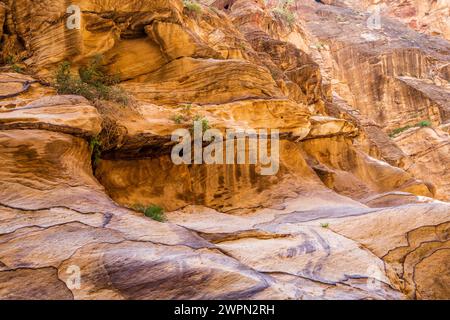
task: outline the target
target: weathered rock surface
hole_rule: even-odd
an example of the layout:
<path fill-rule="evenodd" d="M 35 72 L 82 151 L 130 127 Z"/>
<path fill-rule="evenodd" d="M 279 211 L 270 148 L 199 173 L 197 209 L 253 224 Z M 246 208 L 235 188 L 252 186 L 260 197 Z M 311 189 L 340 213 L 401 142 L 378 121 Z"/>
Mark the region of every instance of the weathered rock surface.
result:
<path fill-rule="evenodd" d="M 298 13 L 297 17 L 303 21 L 303 31 L 309 35 L 305 37 L 310 44 L 310 54 L 315 57 L 320 66 L 325 80 L 330 86 L 333 104 L 327 103 L 327 111 L 335 117 L 345 118 L 356 125 L 362 132 L 357 141 L 361 148 L 371 156 L 407 170 L 414 165 L 414 159 L 410 157 L 384 133 L 390 133 L 423 123 L 437 128 L 450 122 L 448 116 L 450 87 L 448 86 L 449 42 L 437 37 L 426 36 L 410 31 L 393 19 L 383 17 L 379 28 L 375 28 L 370 25 L 370 13 L 363 11 L 372 3 L 361 1 L 326 2 L 334 5 L 324 5 L 312 1 L 298 4 L 294 7 Z M 294 39 L 298 31 L 292 30 L 291 34 L 283 37 L 301 49 L 305 44 Z M 449 161 L 444 160 L 437 163 L 437 170 L 445 171 Z M 436 179 L 434 184 L 439 195 L 447 192 Z M 425 173 L 416 176 L 433 183 L 432 178 L 425 178 Z"/>
<path fill-rule="evenodd" d="M 25 129 L 39 129 L 53 131 L 62 132 L 78 136 L 92 137 L 96 136 L 100 133 L 102 121 L 100 115 L 95 107 L 91 106 L 88 101 L 77 96 L 50 96 L 35 101 L 23 107 L 15 108 L 1 113 L 0 130 Z"/>
<path fill-rule="evenodd" d="M 439 0 L 435 1 L 431 0 L 407 0 L 403 1 L 389 0 L 323 0 L 323 3 L 340 6 L 344 6 L 363 11 L 367 11 L 393 17 L 401 21 L 414 30 L 435 36 L 440 36 L 450 41 L 450 23 L 449 19 L 450 13 L 450 3 L 446 0 Z"/>
<path fill-rule="evenodd" d="M 370 29 L 367 24 L 369 14 L 340 7 L 322 5 L 312 2 L 299 6 L 299 18 L 304 19 L 306 28 L 313 36 L 314 45 L 322 56 L 322 69 L 328 70 L 332 89 L 352 106 L 387 131 L 410 124 L 428 120 L 437 125 L 447 122 L 448 98 L 447 79 L 440 79 L 439 71 L 449 63 L 450 45 L 447 41 L 422 35 L 412 31 L 394 20 L 386 18 L 382 22 L 380 29 Z M 430 84 L 417 90 L 415 83 L 423 79 L 430 79 Z M 412 81 L 405 81 L 403 77 L 407 77 Z"/>
<path fill-rule="evenodd" d="M 396 144 L 412 159 L 412 163 L 405 169 L 421 179 L 431 181 L 434 183 L 437 189 L 437 197 L 448 202 L 450 198 L 450 174 L 449 170 L 450 156 L 450 135 L 447 133 L 436 128 L 414 128 L 407 131 L 395 138 Z"/>
<path fill-rule="evenodd" d="M 447 236 L 449 226 L 448 219 L 448 208 L 438 205 L 420 205 L 406 206 L 372 213 L 350 219 L 346 218 L 339 221 L 330 221 L 331 229 L 362 244 L 366 248 L 384 260 L 400 279 L 400 285 L 405 293 L 411 298 L 436 299 L 447 297 L 448 293 L 448 268 L 449 264 L 448 255 L 450 249 Z M 425 289 L 426 285 L 433 282 L 437 285 L 431 290 Z M 352 221 L 351 231 L 345 223 Z M 425 267 L 429 267 L 427 276 L 423 274 Z M 402 220 L 404 216 L 408 216 L 408 221 Z M 363 229 L 358 226 L 364 226 L 364 232 L 359 232 Z"/>
<path fill-rule="evenodd" d="M 3 66 L 0 81 L 0 299 L 446 299 L 450 298 L 449 233 L 450 220 L 448 143 L 450 46 L 445 40 L 422 35 L 388 18 L 380 31 L 365 28 L 367 15 L 344 7 L 366 10 L 367 1 L 339 1 L 334 7 L 310 1 L 299 4 L 297 20 L 290 23 L 259 0 L 202 1 L 201 13 L 190 12 L 180 0 L 142 1 L 78 1 L 83 17 L 80 31 L 65 28 L 66 2 L 57 0 L 0 1 L 1 58 L 5 61 L 10 54 L 19 59 L 28 75 L 11 72 L 15 65 Z M 228 129 L 278 129 L 281 137 L 279 171 L 273 176 L 261 176 L 262 165 L 174 165 L 170 158 L 171 134 L 175 129 L 190 129 L 194 118 L 206 118 L 211 127 L 223 133 Z M 74 71 L 98 53 L 104 56 L 104 67 L 112 74 L 119 74 L 121 85 L 136 102 L 126 107 L 103 101 L 91 102 L 79 96 L 57 96 L 48 82 L 60 61 L 71 60 Z M 166 211 L 167 222 L 159 223 L 132 209 L 137 205 L 161 205 Z M 388 134 L 394 129 L 424 120 L 430 120 L 432 128 L 411 128 L 391 139 Z"/>

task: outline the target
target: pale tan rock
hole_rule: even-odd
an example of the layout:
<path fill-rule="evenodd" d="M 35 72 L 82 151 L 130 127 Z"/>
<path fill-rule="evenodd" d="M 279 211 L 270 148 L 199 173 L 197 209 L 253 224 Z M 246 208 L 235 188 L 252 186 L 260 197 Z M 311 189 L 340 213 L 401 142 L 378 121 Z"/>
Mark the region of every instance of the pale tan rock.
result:
<path fill-rule="evenodd" d="M 226 252 L 246 264 L 259 271 L 273 273 L 281 272 L 307 278 L 325 283 L 344 282 L 350 278 L 370 277 L 370 271 L 379 276 L 374 279 L 390 284 L 383 272 L 383 263 L 370 253 L 360 249 L 358 245 L 319 226 L 315 228 L 302 228 L 295 234 L 284 237 L 269 239 L 247 238 L 221 242 L 217 245 Z"/>
<path fill-rule="evenodd" d="M 438 129 L 426 128 L 415 128 L 407 131 L 395 138 L 397 144 L 413 161 L 409 166 L 405 167 L 407 171 L 424 180 L 432 182 L 436 188 L 436 197 L 441 200 L 450 201 L 450 135 L 447 133 Z"/>
<path fill-rule="evenodd" d="M 415 195 L 411 193 L 407 192 L 399 191 L 389 191 L 389 192 L 373 195 L 361 200 L 364 203 L 371 207 L 378 207 L 382 208 L 399 206 L 407 204 L 416 203 L 427 203 L 440 202 L 433 198 L 422 196 Z"/>
<path fill-rule="evenodd" d="M 90 243 L 101 242 L 108 242 L 115 243 L 124 240 L 118 234 L 105 229 L 99 229 L 84 225 L 78 222 L 54 226 L 39 230 L 33 230 L 24 234 L 19 234 L 16 238 L 13 234 L 7 236 L 7 241 L 3 241 L 0 237 L 0 245 L 2 248 L 2 252 L 0 256 L 0 261 L 11 269 L 24 268 L 30 268 L 57 267 L 65 260 L 69 258 L 78 248 Z"/>
<path fill-rule="evenodd" d="M 37 130 L 8 130 L 0 132 L 0 156 L 3 169 L 0 173 L 2 184 L 0 194 L 1 204 L 22 209 L 29 209 L 34 210 L 55 207 L 67 207 L 84 212 L 94 212 L 97 210 L 90 206 L 92 200 L 97 197 L 97 203 L 101 206 L 100 198 L 107 199 L 103 193 L 103 189 L 92 176 L 91 157 L 87 142 L 83 139 L 60 133 Z"/>
<path fill-rule="evenodd" d="M 449 19 L 450 13 L 450 5 L 447 0 L 429 1 L 407 1 L 404 3 L 400 3 L 391 0 L 386 2 L 383 8 L 383 12 L 402 21 L 410 27 L 418 31 L 435 36 L 440 36 L 450 41 L 450 23 Z"/>
<path fill-rule="evenodd" d="M 187 211 L 169 213 L 169 220 L 192 229 L 204 237 L 213 241 L 223 250 L 227 253 L 255 269 L 285 282 L 282 287 L 289 288 L 304 298 L 329 298 L 336 294 L 342 299 L 350 298 L 357 292 L 346 293 L 344 288 L 358 287 L 358 281 L 366 297 L 378 298 L 375 287 L 384 292 L 380 295 L 386 297 L 392 295 L 398 299 L 403 297 L 388 288 L 392 283 L 387 279 L 383 269 L 383 263 L 371 253 L 362 249 L 352 241 L 321 227 L 319 223 L 310 222 L 315 226 L 307 227 L 296 224 L 295 216 L 301 219 L 302 213 L 284 211 L 271 210 L 272 216 L 262 210 L 249 215 L 237 217 L 232 215 L 215 212 L 197 207 L 193 207 Z M 328 291 L 331 287 L 335 287 L 337 292 L 333 293 Z M 307 220 L 315 218 L 302 215 Z M 346 274 L 339 274 L 342 270 Z M 298 287 L 292 283 L 298 283 Z"/>
<path fill-rule="evenodd" d="M 444 267 L 448 264 L 448 231 L 450 208 L 448 204 L 436 203 L 437 204 L 411 205 L 387 209 L 361 216 L 339 220 L 330 220 L 330 228 L 334 231 L 359 242 L 386 262 L 401 280 L 401 288 L 411 298 L 432 298 L 445 297 L 448 293 L 448 268 Z M 413 272 L 417 267 L 420 271 L 420 275 L 416 277 Z M 433 281 L 433 288 L 424 289 Z M 438 266 L 439 262 L 443 266 Z"/>
<path fill-rule="evenodd" d="M 205 58 L 220 57 L 219 53 L 210 48 L 204 43 L 194 34 L 187 31 L 186 28 L 178 24 L 163 22 L 159 22 L 155 21 L 152 25 L 145 28 L 147 33 L 151 35 L 151 38 L 157 42 L 164 54 L 170 60 L 174 60 L 183 57 L 192 57 Z"/>
<path fill-rule="evenodd" d="M 450 123 L 446 124 L 444 124 L 438 127 L 438 129 L 439 129 L 450 134 Z"/>
<path fill-rule="evenodd" d="M 338 119 L 330 117 L 318 116 L 314 116 L 310 118 L 312 125 L 312 127 L 307 138 L 308 139 L 314 139 L 328 137 L 339 136 L 356 136 L 358 133 L 356 129 L 352 124 L 347 121 L 343 119 Z"/>
<path fill-rule="evenodd" d="M 20 229 L 33 227 L 46 228 L 56 225 L 66 224 L 68 223 L 82 221 L 83 224 L 95 227 L 103 226 L 105 219 L 102 213 L 84 214 L 65 208 L 51 208 L 47 210 L 31 211 L 13 209 L 6 207 L 0 207 L 1 216 L 0 221 L 1 221 L 0 232 L 4 234 L 12 233 Z"/>
<path fill-rule="evenodd" d="M 332 92 L 333 104 L 327 104 L 327 112 L 331 115 L 337 118 L 344 118 L 358 128 L 359 134 L 354 140 L 354 144 L 357 145 L 360 150 L 375 158 L 385 161 L 394 166 L 401 166 L 406 160 L 407 162 L 406 156 L 402 151 L 390 138 L 382 129 L 382 127 L 378 125 L 373 121 L 361 114 L 361 112 L 353 108 L 337 94 Z"/>
<path fill-rule="evenodd" d="M 57 276 L 57 270 L 50 268 L 43 268 L 41 269 L 20 269 L 9 271 L 0 271 L 0 295 L 2 299 L 11 300 L 73 300 L 73 294 Z M 14 287 L 14 291 L 10 289 Z"/>
<path fill-rule="evenodd" d="M 111 244 L 91 245 L 81 250 L 61 266 L 59 276 L 65 280 L 67 276 L 63 271 L 70 265 L 79 265 L 82 273 L 86 275 L 84 279 L 85 285 L 79 290 L 74 290 L 74 298 L 79 299 L 100 299 L 104 298 L 139 299 L 222 299 L 230 298 L 237 299 L 249 299 L 256 293 L 263 291 L 269 287 L 265 276 L 243 266 L 236 261 L 217 252 L 206 250 L 199 250 L 195 251 L 189 248 L 145 243 L 126 242 L 116 245 Z"/>
<path fill-rule="evenodd" d="M 414 177 L 403 170 L 371 157 L 354 148 L 346 136 L 338 136 L 308 140 L 302 141 L 302 148 L 307 155 L 308 162 L 314 169 L 325 185 L 339 193 L 352 198 L 361 200 L 375 194 L 394 190 L 411 192 L 417 195 L 428 196 L 433 196 L 433 190 L 421 181 L 414 179 Z"/>
<path fill-rule="evenodd" d="M 447 0 L 439 0 L 435 1 L 429 0 L 407 0 L 405 1 L 391 0 L 323 0 L 324 3 L 333 5 L 349 7 L 357 10 L 374 12 L 378 6 L 380 14 L 393 17 L 403 22 L 411 28 L 420 32 L 435 36 L 438 35 L 448 40 L 450 39 L 450 23 L 449 19 L 450 11 L 450 6 Z"/>
<path fill-rule="evenodd" d="M 42 98 L 48 95 L 53 95 L 55 91 L 54 89 L 40 84 L 37 80 L 32 77 L 27 75 L 9 72 L 2 72 L 0 75 L 0 111 L 11 109 L 17 107 L 23 106 L 37 99 Z"/>

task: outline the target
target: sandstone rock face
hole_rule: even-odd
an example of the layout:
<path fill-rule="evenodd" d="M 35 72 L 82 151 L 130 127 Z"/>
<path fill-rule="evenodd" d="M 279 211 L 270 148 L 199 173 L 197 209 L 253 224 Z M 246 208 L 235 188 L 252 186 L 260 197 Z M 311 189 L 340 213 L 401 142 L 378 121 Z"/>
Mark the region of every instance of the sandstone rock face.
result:
<path fill-rule="evenodd" d="M 306 20 L 306 27 L 314 36 L 316 43 L 312 44 L 321 51 L 324 69 L 330 69 L 329 76 L 332 89 L 352 106 L 387 131 L 424 120 L 428 120 L 437 125 L 448 122 L 448 79 L 441 79 L 438 71 L 449 63 L 448 53 L 450 49 L 449 42 L 436 38 L 426 37 L 411 31 L 394 20 L 384 19 L 380 29 L 372 29 L 368 27 L 369 14 L 361 14 L 353 10 L 339 7 L 316 4 L 306 4 L 299 7 L 299 17 Z M 416 86 L 415 83 L 430 79 L 429 84 Z"/>
<path fill-rule="evenodd" d="M 371 14 L 364 11 L 368 4 L 362 1 L 346 1 L 327 5 L 310 2 L 295 5 L 299 19 L 304 20 L 303 27 L 307 34 L 311 49 L 311 55 L 316 56 L 319 63 L 326 82 L 330 85 L 334 104 L 327 104 L 327 111 L 335 117 L 342 117 L 356 124 L 363 133 L 357 141 L 365 151 L 374 157 L 405 169 L 413 166 L 409 157 L 390 139 L 383 132 L 390 133 L 423 123 L 437 127 L 448 123 L 449 95 L 448 76 L 446 70 L 448 62 L 449 43 L 437 37 L 427 37 L 411 31 L 394 20 L 383 16 L 380 26 L 376 28 L 370 24 Z M 445 161 L 438 164 L 439 171 L 449 165 Z M 298 47 L 303 47 L 303 43 L 293 42 Z M 296 39 L 291 35 L 285 39 Z M 437 193 L 446 193 L 445 189 Z M 354 28 L 355 23 L 359 28 Z"/>
<path fill-rule="evenodd" d="M 449 154 L 450 142 L 450 138 L 449 134 L 438 129 L 424 128 L 419 129 L 415 128 L 407 131 L 402 134 L 395 139 L 396 144 L 414 161 L 405 169 L 417 176 L 425 180 L 431 181 L 435 184 L 438 191 L 437 195 L 440 199 L 448 201 L 450 198 L 450 193 L 448 164 L 450 163 Z"/>
<path fill-rule="evenodd" d="M 407 1 L 404 3 L 398 3 L 395 1 L 391 1 L 381 2 L 381 5 L 386 4 L 382 7 L 387 14 L 398 19 L 406 24 L 413 29 L 434 36 L 440 36 L 450 41 L 450 6 L 449 2 L 445 0 L 431 1 L 419 1 Z"/>
<path fill-rule="evenodd" d="M 79 96 L 51 96 L 36 100 L 24 107 L 15 108 L 2 113 L 2 117 L 0 124 L 1 130 L 22 129 L 44 129 L 53 131 L 64 132 L 75 135 L 91 137 L 99 134 L 101 130 L 101 118 L 95 107 L 89 105 L 88 101 L 80 98 Z"/>
<path fill-rule="evenodd" d="M 440 36 L 448 40 L 450 39 L 450 3 L 446 0 L 407 0 L 403 1 L 389 0 L 323 0 L 324 3 L 333 5 L 349 7 L 359 10 L 367 10 L 375 13 L 377 7 L 380 14 L 394 17 L 415 30 L 424 33 L 435 36 Z"/>
<path fill-rule="evenodd" d="M 6 5 L 2 2 L 0 2 L 0 27 L 1 31 L 0 32 L 0 38 L 4 37 L 3 36 L 3 28 L 6 18 Z"/>
<path fill-rule="evenodd" d="M 0 299 L 450 299 L 449 192 L 449 113 L 450 45 L 443 39 L 419 33 L 388 17 L 379 31 L 366 26 L 368 1 L 306 1 L 293 6 L 294 21 L 274 9 L 277 3 L 251 0 L 199 1 L 200 12 L 189 10 L 180 0 L 134 1 L 74 1 L 81 8 L 81 29 L 66 29 L 66 1 L 0 1 L 0 50 L 4 64 L 0 71 Z M 272 175 L 262 175 L 264 164 L 176 164 L 171 160 L 172 132 L 183 129 L 192 133 L 194 119 L 201 119 L 218 134 L 231 130 L 279 130 L 279 169 Z M 68 59 L 74 72 L 100 53 L 107 75 L 117 75 L 120 87 L 134 98 L 127 106 L 99 99 L 91 101 L 77 95 L 56 95 L 53 80 L 58 65 Z M 138 211 L 139 206 L 159 205 L 166 211 L 164 223 L 155 221 Z M 249 159 L 250 143 L 231 147 L 233 154 L 242 150 Z M 444 7 L 441 2 L 416 12 L 438 12 Z"/>

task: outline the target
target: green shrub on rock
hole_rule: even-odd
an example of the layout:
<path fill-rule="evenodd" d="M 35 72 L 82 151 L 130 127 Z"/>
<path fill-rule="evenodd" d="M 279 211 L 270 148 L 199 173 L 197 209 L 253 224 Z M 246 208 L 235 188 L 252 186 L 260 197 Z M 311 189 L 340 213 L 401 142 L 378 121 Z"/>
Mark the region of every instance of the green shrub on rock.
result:
<path fill-rule="evenodd" d="M 73 76 L 71 68 L 71 64 L 67 61 L 60 64 L 55 75 L 55 87 L 58 94 L 69 94 L 80 95 L 91 101 L 102 100 L 106 100 L 116 102 L 123 105 L 128 105 L 130 101 L 129 95 L 121 88 L 117 86 L 119 81 L 117 76 L 109 76 L 101 66 L 101 56 L 95 56 L 88 65 L 80 68 L 78 72 L 78 76 Z"/>

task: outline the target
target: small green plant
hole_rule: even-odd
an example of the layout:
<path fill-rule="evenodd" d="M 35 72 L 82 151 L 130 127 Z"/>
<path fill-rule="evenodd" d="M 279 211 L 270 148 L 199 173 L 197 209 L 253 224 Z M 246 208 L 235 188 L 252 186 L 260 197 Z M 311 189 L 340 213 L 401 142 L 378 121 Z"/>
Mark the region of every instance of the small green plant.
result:
<path fill-rule="evenodd" d="M 432 125 L 432 123 L 430 121 L 426 120 L 420 122 L 416 125 L 419 127 L 431 127 Z"/>
<path fill-rule="evenodd" d="M 119 81 L 118 76 L 111 76 L 106 74 L 101 65 L 102 57 L 96 55 L 88 65 L 79 69 L 78 76 L 72 75 L 71 68 L 71 64 L 68 62 L 61 63 L 58 68 L 55 75 L 55 87 L 58 94 L 71 94 L 80 95 L 91 101 L 102 100 L 107 100 L 116 102 L 122 105 L 128 105 L 130 101 L 130 98 L 124 90 L 116 85 Z"/>
<path fill-rule="evenodd" d="M 163 208 L 157 205 L 153 205 L 147 206 L 138 205 L 134 207 L 137 211 L 141 212 L 147 217 L 152 219 L 156 221 L 163 222 L 165 221 L 164 210 Z"/>
<path fill-rule="evenodd" d="M 200 4 L 199 4 L 194 0 L 183 0 L 183 2 L 184 8 L 185 8 L 190 12 L 192 12 L 196 14 L 200 14 L 202 12 L 202 8 L 201 8 Z"/>
<path fill-rule="evenodd" d="M 23 72 L 23 68 L 17 65 L 18 64 L 15 64 L 11 65 L 12 70 L 16 72 L 17 73 L 21 73 Z"/>
<path fill-rule="evenodd" d="M 319 50 L 322 50 L 326 48 L 326 45 L 323 43 L 318 43 L 314 45 L 313 46 L 313 47 Z"/>
<path fill-rule="evenodd" d="M 80 94 L 82 90 L 88 88 L 83 88 L 82 82 L 77 80 L 76 78 L 72 76 L 71 71 L 71 64 L 68 62 L 63 62 L 59 65 L 55 75 L 55 86 L 58 94 Z M 87 97 L 89 99 L 93 97 Z"/>
<path fill-rule="evenodd" d="M 180 124 L 186 121 L 186 120 L 185 116 L 184 116 L 180 114 L 177 114 L 172 117 L 172 122 L 173 120 L 176 124 Z"/>
<path fill-rule="evenodd" d="M 393 138 L 405 131 L 412 128 L 417 127 L 431 127 L 432 125 L 432 123 L 431 122 L 427 120 L 423 120 L 413 125 L 407 125 L 403 127 L 394 129 L 389 135 L 389 137 Z"/>
<path fill-rule="evenodd" d="M 192 133 L 194 130 L 194 126 L 195 122 L 201 122 L 202 127 L 202 131 L 203 133 L 211 128 L 209 123 L 208 119 L 205 118 L 199 115 L 196 115 L 193 119 L 193 123 L 191 129 Z"/>
<path fill-rule="evenodd" d="M 89 142 L 89 146 L 91 151 L 92 157 L 92 159 L 94 166 L 97 166 L 100 160 L 101 154 L 102 145 L 98 137 L 92 137 Z"/>
<path fill-rule="evenodd" d="M 16 59 L 14 56 L 8 55 L 10 56 L 7 56 L 5 60 L 6 64 L 11 65 L 11 64 L 15 63 Z"/>
<path fill-rule="evenodd" d="M 388 135 L 392 138 L 411 128 L 414 126 L 408 125 L 400 128 L 398 128 L 395 129 Z"/>
<path fill-rule="evenodd" d="M 324 228 L 329 228 L 329 223 L 321 223 L 321 227 Z"/>
<path fill-rule="evenodd" d="M 272 10 L 273 13 L 277 15 L 285 21 L 290 25 L 294 25 L 293 24 L 295 21 L 295 17 L 293 13 L 289 10 L 285 8 L 277 7 Z"/>
<path fill-rule="evenodd" d="M 278 6 L 272 9 L 272 13 L 279 17 L 286 22 L 291 26 L 294 24 L 295 20 L 295 14 L 292 12 L 291 7 L 295 1 L 291 0 L 281 0 Z"/>
<path fill-rule="evenodd" d="M 12 70 L 17 73 L 21 73 L 24 71 L 23 68 L 18 65 L 17 64 L 18 60 L 17 57 L 9 55 L 6 59 L 6 64 L 9 65 Z"/>
<path fill-rule="evenodd" d="M 82 82 L 95 86 L 102 86 L 115 85 L 119 83 L 119 75 L 108 75 L 104 69 L 102 65 L 103 58 L 101 55 L 97 55 L 92 58 L 89 64 L 80 68 L 79 73 L 80 78 Z"/>
<path fill-rule="evenodd" d="M 183 112 L 189 112 L 191 110 L 192 106 L 191 104 L 184 104 L 179 106 L 181 107 Z"/>

